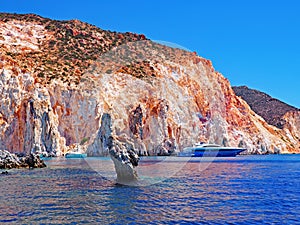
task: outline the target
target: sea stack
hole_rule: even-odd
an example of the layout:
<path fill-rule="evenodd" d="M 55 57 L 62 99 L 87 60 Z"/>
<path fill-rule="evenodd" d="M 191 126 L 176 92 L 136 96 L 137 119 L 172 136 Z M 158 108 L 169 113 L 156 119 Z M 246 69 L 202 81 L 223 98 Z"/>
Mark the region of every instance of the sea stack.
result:
<path fill-rule="evenodd" d="M 115 168 L 117 175 L 117 183 L 119 184 L 130 185 L 135 184 L 138 180 L 138 176 L 135 167 L 138 166 L 139 158 L 138 156 L 133 149 L 127 149 L 126 145 L 116 140 L 115 139 L 114 141 L 112 137 L 110 139 L 113 144 L 110 148 L 109 152 L 111 158 L 114 163 Z"/>

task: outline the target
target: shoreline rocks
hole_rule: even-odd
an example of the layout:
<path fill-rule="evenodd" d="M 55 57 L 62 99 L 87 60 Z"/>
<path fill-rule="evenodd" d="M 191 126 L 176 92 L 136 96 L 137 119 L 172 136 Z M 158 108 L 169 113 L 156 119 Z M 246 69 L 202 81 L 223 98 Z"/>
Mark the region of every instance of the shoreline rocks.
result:
<path fill-rule="evenodd" d="M 42 168 L 46 167 L 46 165 L 42 159 L 40 159 L 39 155 L 34 154 L 30 153 L 29 155 L 21 154 L 16 154 L 18 155 L 9 152 L 5 150 L 0 150 L 0 169 L 4 169 L 23 168 Z"/>

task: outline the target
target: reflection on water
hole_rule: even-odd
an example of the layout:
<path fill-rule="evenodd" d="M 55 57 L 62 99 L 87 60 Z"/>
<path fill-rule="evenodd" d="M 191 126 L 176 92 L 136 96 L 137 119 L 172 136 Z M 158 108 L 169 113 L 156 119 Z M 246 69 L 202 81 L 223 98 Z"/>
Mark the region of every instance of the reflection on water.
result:
<path fill-rule="evenodd" d="M 29 170 L 11 170 L 8 175 L 1 175 L 0 209 L 0 223 L 9 224 L 13 223 L 20 224 L 40 223 L 45 224 L 63 224 L 78 223 L 101 224 L 122 224 L 135 223 L 139 224 L 190 223 L 222 224 L 226 223 L 239 224 L 259 224 L 266 223 L 291 224 L 300 223 L 299 217 L 300 209 L 300 156 L 270 156 L 254 157 L 245 156 L 234 158 L 207 160 L 194 159 L 190 161 L 176 158 L 161 159 L 142 159 L 138 171 L 142 178 L 143 185 L 135 187 L 121 186 L 114 183 L 115 174 L 110 160 L 101 158 L 75 159 L 53 159 L 47 161 L 48 168 Z"/>

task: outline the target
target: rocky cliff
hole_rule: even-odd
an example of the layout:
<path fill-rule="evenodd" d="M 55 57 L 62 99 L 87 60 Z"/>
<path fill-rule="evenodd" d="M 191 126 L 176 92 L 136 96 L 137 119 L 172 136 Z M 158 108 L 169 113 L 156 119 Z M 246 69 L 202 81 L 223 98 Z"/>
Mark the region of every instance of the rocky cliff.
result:
<path fill-rule="evenodd" d="M 286 152 L 299 152 L 299 142 L 300 118 L 296 111 L 287 116 L 285 127 L 281 129 L 267 123 L 263 118 L 252 111 L 248 104 L 234 93 L 228 80 L 214 69 L 211 62 L 194 53 L 161 45 L 146 39 L 144 35 L 105 31 L 93 26 L 76 20 L 68 21 L 55 21 L 34 15 L 0 14 L 0 47 L 1 51 L 0 62 L 0 149 L 6 149 L 12 152 L 43 152 L 48 154 L 59 155 L 71 150 L 80 151 L 87 151 L 89 155 L 108 155 L 108 137 L 113 136 L 119 144 L 129 149 L 133 149 L 141 155 L 168 155 L 180 150 L 184 147 L 199 141 L 212 142 L 221 144 L 246 147 L 249 153 Z"/>
<path fill-rule="evenodd" d="M 249 105 L 253 111 L 265 119 L 268 124 L 275 126 L 280 129 L 284 131 L 287 136 L 288 136 L 290 141 L 292 142 L 292 146 L 298 146 L 300 139 L 300 125 L 299 121 L 300 115 L 300 109 L 287 104 L 279 100 L 274 98 L 267 94 L 257 90 L 251 89 L 246 86 L 234 86 L 233 89 L 236 95 L 237 95 L 244 99 Z M 284 137 L 281 138 L 284 139 Z"/>

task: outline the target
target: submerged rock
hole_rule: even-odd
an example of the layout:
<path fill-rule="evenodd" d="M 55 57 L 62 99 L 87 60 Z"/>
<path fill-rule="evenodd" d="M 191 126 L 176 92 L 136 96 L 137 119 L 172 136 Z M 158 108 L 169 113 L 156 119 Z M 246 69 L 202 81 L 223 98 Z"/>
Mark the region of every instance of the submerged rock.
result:
<path fill-rule="evenodd" d="M 30 153 L 29 155 L 21 154 L 13 154 L 5 150 L 0 150 L 0 169 L 4 169 L 21 168 L 41 168 L 46 167 L 46 165 L 42 159 L 40 159 L 39 155 L 37 155 Z"/>

